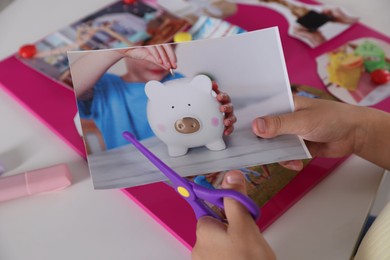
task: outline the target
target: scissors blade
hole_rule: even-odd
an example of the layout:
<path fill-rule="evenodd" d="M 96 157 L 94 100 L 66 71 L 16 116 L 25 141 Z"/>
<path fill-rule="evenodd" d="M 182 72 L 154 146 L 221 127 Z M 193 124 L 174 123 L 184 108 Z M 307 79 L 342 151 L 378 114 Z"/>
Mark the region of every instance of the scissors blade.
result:
<path fill-rule="evenodd" d="M 192 189 L 192 187 L 187 180 L 183 178 L 151 152 L 136 139 L 133 134 L 127 131 L 123 133 L 123 137 L 130 142 L 147 158 L 170 180 L 177 190 L 182 196 L 187 197 L 194 196 Z M 187 194 L 188 192 L 188 196 L 183 196 Z"/>
<path fill-rule="evenodd" d="M 124 138 L 129 141 L 147 158 L 170 180 L 175 187 L 176 191 L 191 205 L 195 213 L 197 219 L 203 216 L 208 215 L 216 217 L 215 212 L 212 212 L 203 201 L 199 200 L 196 194 L 193 190 L 192 183 L 186 179 L 182 177 L 174 171 L 151 152 L 138 141 L 132 134 L 128 132 L 124 132 L 123 135 Z"/>

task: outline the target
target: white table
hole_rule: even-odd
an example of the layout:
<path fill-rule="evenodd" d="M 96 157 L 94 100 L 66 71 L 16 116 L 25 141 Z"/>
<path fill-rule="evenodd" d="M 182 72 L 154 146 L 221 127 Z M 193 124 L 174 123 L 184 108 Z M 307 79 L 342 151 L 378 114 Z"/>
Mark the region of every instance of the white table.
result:
<path fill-rule="evenodd" d="M 14 200 L 0 204 L 0 260 L 36 259 L 42 260 L 51 259 L 182 259 L 190 259 L 190 252 L 170 234 L 123 194 L 118 190 L 95 191 L 92 186 L 86 162 L 44 126 L 2 91 L 0 91 L 0 160 L 7 166 L 8 175 L 65 162 L 70 166 L 74 179 L 74 185 L 60 192 Z M 277 253 L 279 259 L 348 259 L 382 175 L 382 169 L 353 155 L 331 175 L 324 180 L 265 231 L 265 236 Z M 0 60 L 18 50 L 21 45 L 32 42 L 66 25 L 106 4 L 109 0 L 82 1 L 16 0 L 0 13 Z M 388 11 L 390 7 L 388 0 L 377 0 L 373 6 L 369 0 L 350 1 L 325 0 L 326 3 L 342 5 L 362 18 L 362 22 L 372 26 L 390 36 Z"/>

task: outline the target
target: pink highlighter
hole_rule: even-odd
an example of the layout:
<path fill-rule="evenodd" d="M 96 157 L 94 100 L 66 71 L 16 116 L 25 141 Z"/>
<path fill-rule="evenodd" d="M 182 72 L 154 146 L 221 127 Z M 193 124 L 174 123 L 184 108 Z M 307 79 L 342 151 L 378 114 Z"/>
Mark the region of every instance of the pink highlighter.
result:
<path fill-rule="evenodd" d="M 67 187 L 71 184 L 71 175 L 67 164 L 60 164 L 53 166 L 49 167 L 31 171 L 15 175 L 0 178 L 0 202 L 18 198 L 28 196 L 39 193 L 53 191 L 63 189 Z"/>

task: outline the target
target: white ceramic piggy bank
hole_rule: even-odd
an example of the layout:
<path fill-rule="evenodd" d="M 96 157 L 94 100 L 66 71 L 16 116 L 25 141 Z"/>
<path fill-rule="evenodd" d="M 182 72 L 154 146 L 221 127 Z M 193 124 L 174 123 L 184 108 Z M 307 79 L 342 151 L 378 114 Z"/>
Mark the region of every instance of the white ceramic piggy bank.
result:
<path fill-rule="evenodd" d="M 155 81 L 149 81 L 145 87 L 146 94 L 148 98 L 147 111 L 147 115 L 149 123 L 155 135 L 163 141 L 167 145 L 169 155 L 173 157 L 185 155 L 189 148 L 203 146 L 215 151 L 222 150 L 226 148 L 223 138 L 224 124 L 223 125 L 224 114 L 219 111 L 220 104 L 216 99 L 215 94 L 212 90 L 212 83 L 209 77 L 202 75 L 197 75 L 193 79 L 187 78 L 178 79 L 162 83 Z"/>

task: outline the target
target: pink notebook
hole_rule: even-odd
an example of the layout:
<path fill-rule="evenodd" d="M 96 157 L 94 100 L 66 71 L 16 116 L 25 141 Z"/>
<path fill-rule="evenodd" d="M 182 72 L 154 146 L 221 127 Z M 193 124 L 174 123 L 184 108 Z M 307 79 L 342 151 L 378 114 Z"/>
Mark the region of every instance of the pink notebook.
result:
<path fill-rule="evenodd" d="M 11 56 L 0 62 L 0 87 L 36 117 L 78 153 L 85 158 L 85 150 L 83 142 L 77 131 L 73 120 L 77 110 L 73 90 L 24 64 L 15 55 Z M 324 90 L 325 87 L 317 74 L 315 58 L 349 41 L 363 37 L 377 38 L 390 43 L 389 38 L 359 23 L 353 25 L 341 34 L 315 48 L 288 35 L 288 23 L 283 16 L 271 9 L 261 6 L 238 4 L 237 12 L 225 20 L 248 31 L 277 26 L 280 32 L 290 80 L 292 83 L 311 86 Z M 196 221 L 192 209 L 176 192 L 164 183 L 156 183 L 122 190 L 126 195 L 134 201 L 189 248 L 195 244 L 195 231 Z M 346 158 L 336 159 L 328 159 L 316 158 L 284 188 L 269 200 L 261 209 L 262 215 L 258 223 L 261 230 L 266 228 L 312 188 L 335 169 Z M 385 100 L 373 106 L 383 110 L 390 111 L 390 102 Z M 316 2 L 305 1 L 312 4 Z"/>

